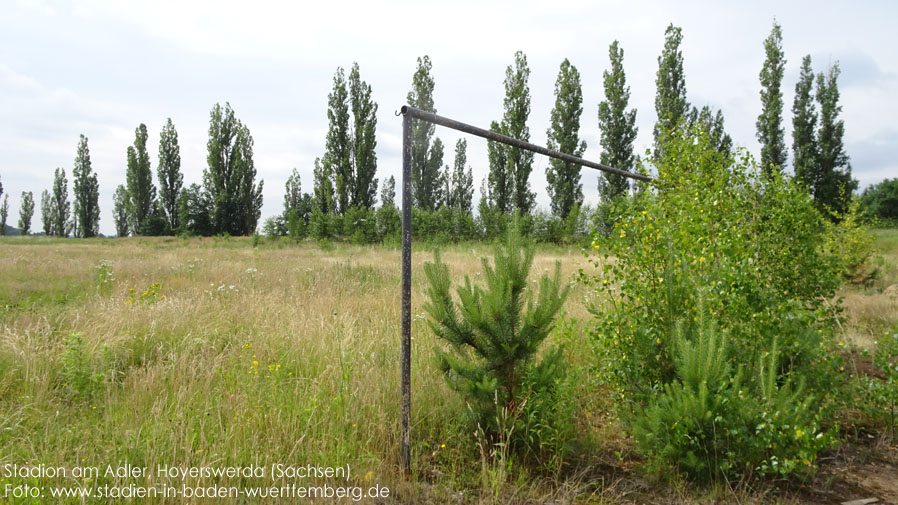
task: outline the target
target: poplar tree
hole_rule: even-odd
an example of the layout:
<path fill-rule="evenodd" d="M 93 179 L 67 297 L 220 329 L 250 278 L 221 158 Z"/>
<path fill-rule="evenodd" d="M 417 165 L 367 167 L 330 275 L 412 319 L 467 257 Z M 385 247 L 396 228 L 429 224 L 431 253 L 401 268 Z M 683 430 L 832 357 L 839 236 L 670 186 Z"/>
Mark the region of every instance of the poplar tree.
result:
<path fill-rule="evenodd" d="M 721 110 L 713 111 L 711 107 L 706 105 L 700 110 L 694 106 L 685 121 L 687 127 L 697 127 L 708 134 L 710 145 L 717 151 L 722 154 L 725 158 L 730 156 L 732 149 L 732 138 L 725 132 L 724 119 L 723 114 Z"/>
<path fill-rule="evenodd" d="M 351 195 L 354 185 L 353 177 L 351 136 L 349 122 L 349 99 L 346 80 L 343 68 L 338 66 L 333 79 L 333 90 L 328 96 L 328 109 L 327 113 L 329 125 L 326 141 L 326 150 L 323 161 L 331 168 L 334 177 L 337 212 L 344 215 L 351 204 Z"/>
<path fill-rule="evenodd" d="M 840 96 L 837 83 L 840 72 L 839 63 L 835 62 L 826 72 L 817 74 L 817 88 L 816 99 L 820 107 L 820 124 L 817 134 L 818 157 L 816 182 L 814 196 L 819 208 L 836 220 L 848 210 L 852 194 L 858 183 L 852 178 L 849 158 L 845 151 L 843 142 L 844 130 L 844 121 L 838 118 L 842 108 L 838 103 Z"/>
<path fill-rule="evenodd" d="M 43 190 L 41 197 L 41 219 L 43 232 L 45 236 L 49 236 L 53 235 L 53 214 L 52 199 L 49 192 L 47 190 Z"/>
<path fill-rule="evenodd" d="M 583 111 L 582 103 L 583 99 L 579 73 L 575 66 L 571 65 L 567 58 L 561 64 L 555 87 L 555 105 L 551 112 L 550 126 L 547 131 L 548 147 L 581 158 L 586 149 L 586 142 L 579 139 L 580 117 Z M 580 165 L 552 158 L 546 170 L 547 187 L 551 202 L 552 213 L 565 219 L 575 205 L 581 205 L 583 201 L 582 185 L 580 181 Z"/>
<path fill-rule="evenodd" d="M 146 125 L 142 123 L 135 129 L 135 140 L 133 146 L 127 147 L 127 171 L 126 178 L 127 186 L 128 208 L 130 216 L 130 228 L 137 234 L 145 234 L 144 229 L 153 212 L 154 203 L 156 196 L 156 189 L 153 184 L 150 161 L 146 146 L 148 136 Z"/>
<path fill-rule="evenodd" d="M 467 166 L 467 158 L 466 153 L 467 143 L 466 139 L 458 139 L 456 144 L 454 162 L 451 172 L 448 166 L 446 166 L 445 185 L 445 205 L 451 209 L 460 209 L 470 214 L 472 210 L 473 192 L 473 178 L 471 166 Z"/>
<path fill-rule="evenodd" d="M 783 123 L 783 96 L 781 88 L 786 60 L 782 46 L 782 33 L 780 25 L 775 20 L 770 35 L 764 40 L 764 46 L 766 58 L 760 74 L 762 111 L 756 122 L 757 138 L 761 145 L 761 164 L 762 170 L 769 175 L 775 170 L 781 172 L 786 165 L 787 155 Z"/>
<path fill-rule="evenodd" d="M 598 119 L 602 149 L 600 156 L 600 163 L 623 170 L 634 171 L 638 159 L 634 151 L 634 145 L 638 131 L 635 122 L 637 113 L 636 109 L 627 110 L 631 90 L 626 83 L 626 77 L 623 66 L 624 52 L 616 39 L 609 47 L 610 70 L 603 71 L 603 79 L 605 100 L 600 103 L 598 109 Z M 599 192 L 603 201 L 610 201 L 627 194 L 629 187 L 629 180 L 621 175 L 602 172 L 599 178 Z"/>
<path fill-rule="evenodd" d="M 64 237 L 68 235 L 69 231 L 69 224 L 71 216 L 71 204 L 68 199 L 68 181 L 63 168 L 56 168 L 54 175 L 54 181 L 52 194 L 53 228 L 53 234 L 59 236 Z"/>
<path fill-rule="evenodd" d="M 314 192 L 313 203 L 315 208 L 322 214 L 335 213 L 335 199 L 333 181 L 333 175 L 331 170 L 329 164 L 322 162 L 320 158 L 316 158 L 314 162 L 313 176 L 314 178 Z"/>
<path fill-rule="evenodd" d="M 183 186 L 183 175 L 180 169 L 181 161 L 177 130 L 169 117 L 160 134 L 159 151 L 158 156 L 157 175 L 159 186 L 159 199 L 169 224 L 171 231 L 179 228 L 178 214 L 178 206 L 180 193 Z"/>
<path fill-rule="evenodd" d="M 89 238 L 99 235 L 99 227 L 100 211 L 98 203 L 99 195 L 99 188 L 96 174 L 92 170 L 87 137 L 81 134 L 74 165 L 73 172 L 74 200 L 76 229 L 78 237 Z"/>
<path fill-rule="evenodd" d="M 34 212 L 34 205 L 33 194 L 30 192 L 22 192 L 21 198 L 20 215 L 18 223 L 18 227 L 21 235 L 25 236 L 30 234 L 31 228 L 31 223 Z"/>
<path fill-rule="evenodd" d="M 792 144 L 795 176 L 812 192 L 816 184 L 817 147 L 816 134 L 817 113 L 813 95 L 814 75 L 812 71 L 810 54 L 803 58 L 798 82 L 795 87 L 795 95 L 792 110 L 793 115 Z"/>
<path fill-rule="evenodd" d="M 443 147 L 441 141 L 433 139 L 435 125 L 428 122 L 413 119 L 411 127 L 411 158 L 412 192 L 413 200 L 416 207 L 432 210 L 439 206 L 443 183 L 441 171 L 443 164 Z M 413 76 L 412 89 L 407 96 L 407 104 L 421 110 L 436 113 L 433 97 L 434 80 L 431 74 L 432 65 L 428 55 L 417 59 L 417 68 Z"/>
<path fill-rule="evenodd" d="M 530 72 L 524 52 L 518 51 L 515 55 L 515 63 L 506 68 L 504 110 L 502 128 L 505 134 L 514 138 L 529 142 L 530 138 L 529 128 L 526 123 L 529 116 L 531 102 L 528 83 Z M 533 152 L 504 145 L 506 152 L 506 169 L 513 181 L 512 203 L 514 209 L 519 211 L 523 215 L 529 213 L 535 204 L 535 193 L 530 191 L 529 178 L 532 169 L 534 154 Z"/>
<path fill-rule="evenodd" d="M 490 168 L 486 186 L 490 206 L 503 213 L 510 213 L 513 208 L 513 176 L 509 171 L 506 145 L 488 140 L 488 159 Z M 506 134 L 503 125 L 494 120 L 489 127 L 491 131 L 502 134 Z"/>
<path fill-rule="evenodd" d="M 391 175 L 388 179 L 385 179 L 381 189 L 381 206 L 395 206 L 396 187 L 395 177 Z"/>
<path fill-rule="evenodd" d="M 113 220 L 115 225 L 117 237 L 127 237 L 129 234 L 129 218 L 128 207 L 129 198 L 127 190 L 124 185 L 118 185 L 113 196 Z"/>
<path fill-rule="evenodd" d="M 682 40 L 682 29 L 671 24 L 666 28 L 664 49 L 658 59 L 658 70 L 656 74 L 656 89 L 655 106 L 657 118 L 653 131 L 655 148 L 654 153 L 656 159 L 661 157 L 664 145 L 668 136 L 680 123 L 689 112 L 689 106 L 686 96 L 685 77 L 683 67 L 683 57 L 680 47 Z"/>
<path fill-rule="evenodd" d="M 377 169 L 376 142 L 377 105 L 372 99 L 372 90 L 369 84 L 361 80 L 358 63 L 354 63 L 349 79 L 349 90 L 350 102 L 353 119 L 352 144 L 353 180 L 351 206 L 369 209 L 374 207 L 378 182 L 375 177 Z"/>
<path fill-rule="evenodd" d="M 212 223 L 215 233 L 226 233 L 237 236 L 252 234 L 255 230 L 261 213 L 263 181 L 255 184 L 256 171 L 253 160 L 253 140 L 248 128 L 236 118 L 235 113 L 228 102 L 224 109 L 217 103 L 210 114 L 207 166 L 203 173 L 204 189 L 209 195 L 212 206 Z"/>
<path fill-rule="evenodd" d="M 8 194 L 3 197 L 2 205 L 0 203 L 0 235 L 6 236 L 7 232 L 6 227 L 7 227 L 8 209 Z"/>

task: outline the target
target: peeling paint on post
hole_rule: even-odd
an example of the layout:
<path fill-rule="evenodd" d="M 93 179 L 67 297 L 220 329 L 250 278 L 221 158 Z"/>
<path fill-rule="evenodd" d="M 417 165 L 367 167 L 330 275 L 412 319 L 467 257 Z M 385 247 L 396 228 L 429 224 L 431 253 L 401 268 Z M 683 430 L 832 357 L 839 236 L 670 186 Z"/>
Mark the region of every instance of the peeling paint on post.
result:
<path fill-rule="evenodd" d="M 411 401 L 410 380 L 411 315 L 411 236 L 412 232 L 411 213 L 412 201 L 411 182 L 411 115 L 403 114 L 403 156 L 402 193 L 402 227 L 401 304 L 401 444 L 400 463 L 404 471 L 409 472 L 411 468 L 410 449 L 410 405 Z"/>

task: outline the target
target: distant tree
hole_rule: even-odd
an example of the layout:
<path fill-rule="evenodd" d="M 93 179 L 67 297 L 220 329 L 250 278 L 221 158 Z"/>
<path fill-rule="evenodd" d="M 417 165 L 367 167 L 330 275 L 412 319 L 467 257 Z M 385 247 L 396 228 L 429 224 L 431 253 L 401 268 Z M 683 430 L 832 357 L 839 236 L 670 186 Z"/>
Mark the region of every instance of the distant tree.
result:
<path fill-rule="evenodd" d="M 248 128 L 236 118 L 230 103 L 223 108 L 216 103 L 210 115 L 207 167 L 204 171 L 204 188 L 209 195 L 212 205 L 212 222 L 215 233 L 228 233 L 236 236 L 252 234 L 256 229 L 261 212 L 263 181 L 255 182 L 256 172 L 253 160 L 253 140 Z"/>
<path fill-rule="evenodd" d="M 98 202 L 99 198 L 99 188 L 96 174 L 92 170 L 87 136 L 81 135 L 78 147 L 73 170 L 73 180 L 77 236 L 85 238 L 89 238 L 97 236 L 99 232 L 100 211 Z"/>
<path fill-rule="evenodd" d="M 327 113 L 329 125 L 326 141 L 326 152 L 324 156 L 325 164 L 329 165 L 332 171 L 335 183 L 336 209 L 340 214 L 344 214 L 351 205 L 351 195 L 354 185 L 352 162 L 352 146 L 349 122 L 350 112 L 347 85 L 343 68 L 338 67 L 333 80 L 333 90 L 328 96 L 328 109 Z"/>
<path fill-rule="evenodd" d="M 633 109 L 627 111 L 630 94 L 630 89 L 627 85 L 623 64 L 624 51 L 616 40 L 609 46 L 609 55 L 611 68 L 603 73 L 605 100 L 599 104 L 598 117 L 602 148 L 600 163 L 623 170 L 634 171 L 638 159 L 634 151 L 634 144 L 638 130 L 635 124 L 637 111 Z M 603 201 L 610 201 L 627 194 L 629 187 L 629 180 L 624 176 L 602 172 L 599 179 L 599 192 Z"/>
<path fill-rule="evenodd" d="M 782 46 L 782 31 L 780 26 L 775 20 L 770 35 L 764 40 L 764 46 L 766 58 L 760 74 L 762 111 L 756 122 L 757 138 L 761 145 L 761 169 L 770 174 L 773 170 L 782 171 L 786 165 L 787 155 L 783 123 L 783 96 L 781 88 L 786 60 Z"/>
<path fill-rule="evenodd" d="M 54 176 L 54 180 L 51 205 L 53 213 L 53 234 L 58 236 L 65 237 L 70 233 L 71 205 L 68 199 L 68 182 L 63 168 L 56 168 Z"/>
<path fill-rule="evenodd" d="M 381 192 L 381 206 L 395 206 L 395 200 L 396 192 L 395 188 L 396 184 L 394 176 L 391 175 L 388 179 L 385 179 L 382 185 Z"/>
<path fill-rule="evenodd" d="M 665 44 L 662 53 L 658 58 L 658 70 L 656 76 L 656 89 L 655 106 L 657 117 L 653 132 L 655 148 L 654 153 L 656 159 L 661 157 L 664 144 L 668 135 L 675 129 L 689 112 L 683 66 L 683 55 L 680 49 L 680 45 L 682 41 L 682 29 L 671 24 L 667 28 L 665 32 Z"/>
<path fill-rule="evenodd" d="M 529 116 L 531 103 L 528 83 L 530 72 L 526 57 L 523 52 L 519 51 L 515 53 L 515 63 L 506 68 L 505 87 L 504 112 L 502 124 L 503 131 L 506 135 L 525 141 L 530 141 L 530 132 L 526 123 Z M 532 169 L 534 152 L 506 146 L 506 164 L 508 174 L 512 177 L 513 183 L 512 201 L 514 209 L 519 211 L 522 215 L 529 214 L 535 203 L 535 193 L 530 191 L 529 178 Z"/>
<path fill-rule="evenodd" d="M 179 196 L 179 233 L 203 236 L 213 235 L 216 231 L 213 220 L 214 205 L 210 198 L 209 194 L 196 184 L 191 184 L 189 187 L 184 187 Z"/>
<path fill-rule="evenodd" d="M 489 172 L 485 186 L 486 192 L 483 196 L 486 196 L 490 206 L 502 213 L 510 213 L 513 209 L 513 203 L 514 181 L 513 174 L 509 172 L 507 152 L 506 146 L 498 142 L 488 141 Z M 491 131 L 502 134 L 506 134 L 503 125 L 494 120 L 489 127 Z"/>
<path fill-rule="evenodd" d="M 440 141 L 438 153 L 433 138 L 435 128 L 434 124 L 414 119 L 411 125 L 411 156 L 412 194 L 415 206 L 431 210 L 438 207 L 443 183 L 441 176 L 442 160 L 442 145 Z M 436 112 L 433 98 L 434 80 L 431 75 L 432 63 L 427 55 L 417 59 L 417 68 L 413 76 L 412 89 L 407 96 L 407 103 L 412 106 L 428 112 Z"/>
<path fill-rule="evenodd" d="M 898 224 L 898 178 L 886 179 L 879 183 L 872 185 L 865 189 L 860 198 L 860 208 L 867 217 L 885 220 Z"/>
<path fill-rule="evenodd" d="M 468 213 L 472 212 L 473 190 L 473 178 L 471 166 L 466 167 L 467 163 L 466 151 L 467 143 L 466 139 L 459 139 L 456 144 L 454 162 L 451 172 L 447 164 L 446 168 L 447 172 L 444 177 L 445 181 L 445 205 L 452 209 L 460 209 Z"/>
<path fill-rule="evenodd" d="M 294 168 L 285 185 L 284 210 L 282 216 L 285 226 L 293 221 L 301 219 L 304 224 L 308 222 L 312 209 L 312 196 L 307 193 L 302 193 L 300 174 L 298 172 L 296 168 Z"/>
<path fill-rule="evenodd" d="M 116 230 L 116 237 L 127 237 L 129 234 L 129 215 L 128 210 L 129 202 L 129 198 L 127 190 L 124 185 L 119 185 L 116 189 L 113 198 L 113 218 Z"/>
<path fill-rule="evenodd" d="M 686 117 L 684 122 L 687 127 L 697 127 L 708 133 L 710 143 L 715 149 L 726 157 L 730 156 L 732 149 L 732 138 L 726 133 L 724 125 L 724 119 L 721 109 L 713 113 L 710 106 L 705 105 L 701 110 L 694 107 Z"/>
<path fill-rule="evenodd" d="M 808 55 L 803 58 L 799 79 L 795 88 L 795 96 L 792 109 L 793 116 L 792 145 L 794 159 L 793 163 L 796 176 L 811 192 L 816 185 L 817 145 L 815 130 L 816 131 L 817 114 L 813 94 L 814 76 L 811 65 L 811 57 Z"/>
<path fill-rule="evenodd" d="M 547 132 L 548 147 L 581 158 L 586 149 L 586 142 L 579 138 L 580 118 L 583 110 L 582 103 L 583 99 L 579 72 L 566 58 L 561 64 L 555 87 L 555 105 L 551 112 L 550 126 Z M 583 200 L 582 184 L 580 182 L 580 165 L 552 158 L 546 170 L 547 187 L 551 202 L 552 213 L 565 219 L 574 206 L 582 204 Z"/>
<path fill-rule="evenodd" d="M 8 214 L 8 195 L 4 195 L 2 204 L 0 204 L 0 235 L 6 235 L 6 230 Z"/>
<path fill-rule="evenodd" d="M 819 208 L 825 211 L 835 219 L 839 219 L 848 209 L 853 191 L 857 188 L 857 181 L 852 178 L 849 158 L 845 151 L 843 142 L 844 130 L 844 121 L 838 118 L 842 108 L 838 103 L 840 96 L 837 83 L 840 72 L 839 63 L 835 62 L 826 73 L 818 73 L 816 99 L 820 107 L 820 125 L 817 134 L 818 157 L 816 182 L 814 196 Z"/>
<path fill-rule="evenodd" d="M 25 236 L 30 234 L 31 230 L 31 222 L 34 212 L 34 205 L 33 194 L 30 192 L 22 192 L 21 199 L 20 215 L 18 223 L 18 227 L 21 235 Z"/>
<path fill-rule="evenodd" d="M 52 198 L 47 190 L 43 190 L 41 197 L 41 219 L 43 232 L 45 236 L 49 236 L 53 235 L 53 217 L 54 213 L 53 206 L 53 202 Z"/>
<path fill-rule="evenodd" d="M 135 129 L 135 140 L 133 146 L 127 147 L 127 174 L 126 178 L 128 203 L 127 207 L 130 217 L 130 228 L 137 234 L 142 234 L 142 229 L 153 212 L 156 195 L 156 189 L 153 184 L 153 180 L 150 161 L 146 146 L 148 135 L 146 125 L 142 123 Z"/>
<path fill-rule="evenodd" d="M 353 183 L 352 197 L 351 201 L 353 206 L 369 209 L 373 208 L 375 204 L 377 187 L 377 181 L 375 177 L 377 169 L 376 142 L 377 105 L 372 99 L 372 87 L 360 78 L 359 65 L 354 63 L 349 79 L 349 88 L 350 102 L 353 119 L 352 141 Z"/>
<path fill-rule="evenodd" d="M 178 217 L 178 208 L 180 192 L 183 186 L 183 175 L 180 170 L 181 158 L 177 131 L 169 117 L 160 134 L 157 174 L 159 185 L 159 197 L 171 230 L 175 230 L 179 228 Z"/>
<path fill-rule="evenodd" d="M 329 164 L 325 160 L 324 164 L 319 158 L 315 158 L 313 174 L 314 180 L 314 193 L 313 200 L 314 208 L 318 210 L 321 214 L 336 213 L 333 180 L 333 175 Z"/>

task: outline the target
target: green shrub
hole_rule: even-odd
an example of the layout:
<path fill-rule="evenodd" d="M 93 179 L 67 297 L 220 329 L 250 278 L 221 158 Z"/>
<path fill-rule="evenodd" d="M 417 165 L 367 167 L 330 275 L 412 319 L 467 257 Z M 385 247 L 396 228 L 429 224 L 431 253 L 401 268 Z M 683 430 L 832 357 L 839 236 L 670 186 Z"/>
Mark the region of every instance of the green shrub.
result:
<path fill-rule="evenodd" d="M 540 278 L 538 293 L 529 286 L 528 277 L 535 250 L 532 244 L 522 239 L 516 221 L 507 235 L 504 243 L 496 246 L 493 266 L 483 259 L 485 286 L 474 285 L 469 277 L 456 290 L 459 302 L 455 302 L 450 292 L 451 282 L 448 268 L 435 253 L 435 263 L 425 263 L 425 272 L 428 282 L 425 310 L 429 316 L 429 324 L 437 336 L 450 344 L 450 349 L 435 348 L 439 368 L 445 373 L 452 388 L 464 396 L 479 427 L 493 444 L 502 441 L 517 450 L 525 450 L 537 456 L 550 446 L 556 455 L 562 433 L 569 429 L 570 419 L 563 418 L 565 401 L 558 395 L 565 371 L 562 350 L 557 346 L 539 355 L 540 346 L 554 326 L 555 317 L 570 289 L 561 282 L 560 263 L 556 265 L 554 278 L 545 274 Z"/>
<path fill-rule="evenodd" d="M 820 432 L 811 407 L 812 398 L 806 395 L 803 383 L 794 387 L 790 379 L 777 373 L 779 352 L 775 344 L 767 357 L 750 367 L 757 372 L 754 381 L 743 381 L 742 367 L 732 367 L 728 338 L 706 322 L 703 314 L 693 337 L 686 336 L 685 324 L 678 324 L 672 341 L 674 348 L 675 380 L 663 386 L 661 393 L 631 414 L 634 435 L 640 450 L 656 462 L 672 466 L 693 480 L 705 482 L 723 478 L 743 478 L 754 474 L 783 476 L 807 474 L 812 469 L 817 453 L 831 444 L 832 438 Z"/>
<path fill-rule="evenodd" d="M 97 266 L 95 270 L 95 278 L 98 292 L 102 295 L 109 295 L 114 287 L 115 281 L 112 262 L 103 259 Z"/>
<path fill-rule="evenodd" d="M 71 396 L 89 400 L 96 394 L 103 385 L 105 377 L 102 373 L 93 373 L 93 366 L 91 358 L 85 348 L 83 339 L 79 333 L 73 333 L 66 338 L 63 359 L 63 378 L 66 389 Z"/>
<path fill-rule="evenodd" d="M 872 375 L 863 374 L 855 378 L 855 387 L 858 393 L 854 402 L 861 410 L 875 427 L 884 429 L 889 436 L 894 438 L 898 429 L 898 330 L 891 335 L 876 341 L 872 355 L 874 368 L 880 373 Z M 863 353 L 869 356 L 869 352 Z"/>

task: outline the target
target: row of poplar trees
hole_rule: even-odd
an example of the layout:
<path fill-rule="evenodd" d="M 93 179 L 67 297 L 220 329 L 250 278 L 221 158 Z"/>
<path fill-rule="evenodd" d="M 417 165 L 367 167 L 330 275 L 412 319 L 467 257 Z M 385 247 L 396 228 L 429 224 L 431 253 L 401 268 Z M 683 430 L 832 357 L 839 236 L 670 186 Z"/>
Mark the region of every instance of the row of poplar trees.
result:
<path fill-rule="evenodd" d="M 229 103 L 223 106 L 216 104 L 210 115 L 207 166 L 203 174 L 203 184 L 184 187 L 177 130 L 169 117 L 161 132 L 156 172 L 158 191 L 154 183 L 150 156 L 147 150 L 148 131 L 144 123 L 135 128 L 135 141 L 126 150 L 126 184 L 117 186 L 113 198 L 113 218 L 117 236 L 142 235 L 161 235 L 186 232 L 201 235 L 223 234 L 246 235 L 255 232 L 261 212 L 263 181 L 255 182 L 256 172 L 253 161 L 253 140 L 249 130 L 235 115 Z M 52 189 L 43 191 L 41 199 L 41 220 L 44 234 L 54 236 L 93 237 L 99 235 L 99 186 L 96 173 L 92 169 L 87 137 L 81 135 L 72 172 L 74 197 L 70 202 L 65 168 L 56 168 Z M 20 221 L 20 233 L 28 234 L 34 205 L 30 193 L 23 193 L 22 217 Z"/>
<path fill-rule="evenodd" d="M 186 232 L 203 235 L 216 234 L 246 235 L 256 231 L 262 204 L 262 181 L 256 183 L 252 136 L 228 104 L 214 106 L 210 119 L 207 162 L 202 185 L 183 186 L 177 132 L 170 118 L 161 131 L 157 170 L 158 196 L 146 147 L 148 133 L 145 124 L 136 127 L 134 144 L 126 149 L 127 183 L 116 188 L 113 211 L 117 236 Z M 344 69 L 338 67 L 328 99 L 326 150 L 314 163 L 314 193 L 303 193 L 296 169 L 286 183 L 284 222 L 300 217 L 307 223 L 312 213 L 345 214 L 352 208 L 372 210 L 377 201 L 376 106 L 370 85 L 362 80 L 357 62 L 346 77 Z M 852 192 L 857 188 L 843 143 L 844 130 L 837 81 L 840 72 L 838 62 L 814 75 L 810 56 L 804 56 L 795 90 L 792 124 L 793 169 L 797 178 L 805 184 L 821 210 L 836 218 L 847 210 Z M 678 128 L 702 128 L 722 155 L 730 156 L 734 143 L 724 129 L 723 111 L 691 105 L 687 99 L 680 27 L 668 25 L 656 76 L 654 143 L 652 157 L 662 156 L 667 137 Z M 443 164 L 444 146 L 431 123 L 415 120 L 412 125 L 412 193 L 414 206 L 431 211 L 443 207 L 473 212 L 473 175 L 466 158 L 467 140 L 457 140 L 452 167 Z M 41 206 L 44 233 L 51 235 L 90 237 L 99 234 L 98 182 L 91 166 L 86 136 L 81 136 L 73 169 L 75 201 L 68 203 L 66 171 L 57 168 L 52 189 L 42 193 Z M 602 163 L 627 171 L 638 171 L 642 166 L 633 146 L 637 136 L 636 109 L 629 108 L 630 90 L 623 67 L 624 51 L 616 40 L 609 47 L 610 67 L 603 72 L 604 99 L 598 106 Z M 762 170 L 771 175 L 787 168 L 782 85 L 785 66 L 781 26 L 775 22 L 764 43 L 765 59 L 760 75 L 762 109 L 756 123 Z M 489 172 L 482 185 L 481 208 L 526 214 L 533 212 L 536 198 L 529 183 L 534 153 L 489 141 L 488 148 Z M 549 148 L 582 157 L 587 144 L 579 135 L 583 101 L 579 70 L 566 59 L 561 64 L 555 86 L 555 102 L 546 136 Z M 525 54 L 518 51 L 505 73 L 504 113 L 489 126 L 493 131 L 529 142 L 531 136 L 527 124 L 531 109 L 529 85 L 530 71 Z M 552 213 L 563 218 L 584 201 L 579 165 L 552 159 L 545 170 Z M 406 102 L 416 108 L 436 113 L 431 59 L 419 57 Z M 604 202 L 629 194 L 630 181 L 621 175 L 601 173 L 598 190 Z M 391 176 L 381 186 L 381 205 L 394 206 L 396 181 Z M 24 193 L 20 228 L 29 229 L 34 199 Z M 0 232 L 4 232 L 8 206 L 5 198 L 0 206 Z"/>

